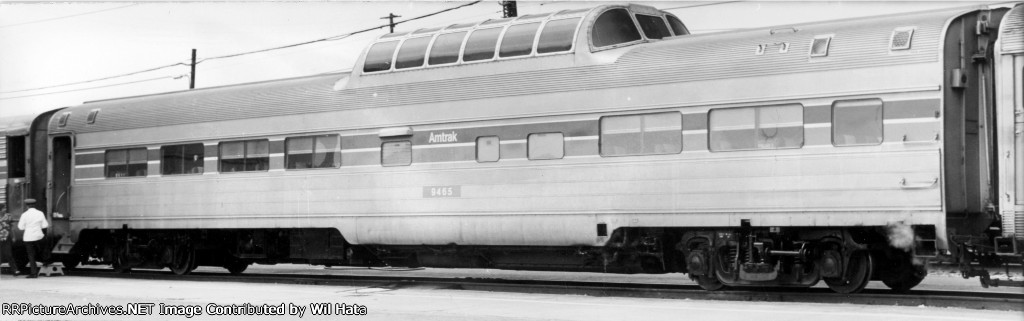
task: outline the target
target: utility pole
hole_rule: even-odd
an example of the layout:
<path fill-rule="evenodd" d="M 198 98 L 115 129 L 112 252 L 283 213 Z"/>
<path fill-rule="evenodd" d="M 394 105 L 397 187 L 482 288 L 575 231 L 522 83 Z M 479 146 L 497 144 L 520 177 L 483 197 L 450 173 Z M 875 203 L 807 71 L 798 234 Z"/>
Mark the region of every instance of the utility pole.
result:
<path fill-rule="evenodd" d="M 400 17 L 402 16 L 394 15 L 393 13 L 389 13 L 389 16 L 385 17 L 381 17 L 380 19 L 389 19 L 390 33 L 394 33 L 394 28 L 396 24 L 394 22 L 394 18 Z"/>
<path fill-rule="evenodd" d="M 195 84 L 196 70 L 196 56 L 197 50 L 193 48 L 192 51 L 191 69 L 190 76 L 190 88 L 188 89 L 194 89 Z"/>
<path fill-rule="evenodd" d="M 503 18 L 517 17 L 517 10 L 516 1 L 502 1 L 501 3 L 503 11 Z"/>

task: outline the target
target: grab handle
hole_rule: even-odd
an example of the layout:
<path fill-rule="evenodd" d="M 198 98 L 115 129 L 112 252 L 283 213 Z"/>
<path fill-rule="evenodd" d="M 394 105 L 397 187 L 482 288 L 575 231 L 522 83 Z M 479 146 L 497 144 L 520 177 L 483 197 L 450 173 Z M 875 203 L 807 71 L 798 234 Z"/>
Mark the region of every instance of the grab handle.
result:
<path fill-rule="evenodd" d="M 902 189 L 924 189 L 931 188 L 937 185 L 939 180 L 937 177 L 929 181 L 924 183 L 912 184 L 908 183 L 906 178 L 901 178 L 899 184 Z"/>

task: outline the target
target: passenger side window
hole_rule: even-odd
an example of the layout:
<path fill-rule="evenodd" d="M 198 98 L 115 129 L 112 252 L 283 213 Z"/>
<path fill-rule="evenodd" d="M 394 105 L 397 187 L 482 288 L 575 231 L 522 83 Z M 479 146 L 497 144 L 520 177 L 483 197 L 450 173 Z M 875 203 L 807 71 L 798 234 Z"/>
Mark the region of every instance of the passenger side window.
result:
<path fill-rule="evenodd" d="M 592 32 L 592 42 L 595 47 L 602 47 L 641 40 L 641 36 L 628 11 L 624 9 L 612 9 L 601 14 L 595 22 Z"/>
<path fill-rule="evenodd" d="M 641 28 L 648 39 L 660 39 L 671 36 L 668 27 L 663 19 L 659 16 L 642 15 L 638 14 L 636 16 Z"/>
<path fill-rule="evenodd" d="M 219 166 L 222 173 L 254 171 L 265 171 L 269 170 L 269 141 L 265 139 L 263 140 L 252 140 L 225 142 L 219 143 L 220 161 Z"/>
<path fill-rule="evenodd" d="M 110 178 L 123 177 L 143 177 L 147 176 L 148 168 L 148 157 L 146 148 L 134 148 L 130 149 L 119 149 L 106 151 L 105 155 L 106 177 Z"/>
<path fill-rule="evenodd" d="M 476 144 L 477 150 L 476 152 L 477 162 L 497 162 L 500 157 L 500 142 L 497 136 L 478 137 Z"/>
<path fill-rule="evenodd" d="M 803 105 L 785 105 L 781 106 L 753 107 L 721 109 L 710 110 L 710 147 L 712 151 L 800 148 L 803 144 Z"/>
<path fill-rule="evenodd" d="M 425 37 L 414 38 L 405 40 L 398 52 L 395 64 L 396 69 L 403 69 L 423 66 L 427 47 L 432 37 L 427 36 Z"/>
<path fill-rule="evenodd" d="M 457 32 L 455 33 L 443 34 L 438 36 L 433 45 L 430 51 L 429 62 L 430 65 L 435 65 L 453 63 L 458 62 L 459 54 L 463 40 L 468 32 Z"/>
<path fill-rule="evenodd" d="M 575 32 L 577 25 L 579 24 L 580 18 L 553 20 L 546 23 L 540 36 L 537 49 L 538 54 L 566 51 L 571 50 L 573 45 Z"/>
<path fill-rule="evenodd" d="M 488 29 L 475 30 L 471 33 L 465 47 L 462 60 L 465 62 L 492 59 L 494 56 L 498 38 L 503 28 L 492 28 Z"/>
<path fill-rule="evenodd" d="M 341 165 L 340 140 L 338 135 L 321 135 L 319 136 L 312 136 L 287 138 L 285 142 L 286 147 L 285 156 L 286 169 L 332 168 L 337 168 Z"/>
<path fill-rule="evenodd" d="M 381 162 L 382 166 L 403 166 L 410 165 L 412 160 L 412 147 L 410 141 L 396 141 L 394 142 L 387 142 L 382 144 L 381 151 Z"/>
<path fill-rule="evenodd" d="M 166 146 L 161 147 L 161 153 L 162 157 L 161 164 L 161 175 L 198 174 L 204 173 L 204 145 L 200 143 L 180 145 Z"/>
<path fill-rule="evenodd" d="M 501 44 L 499 54 L 500 57 L 509 57 L 529 55 L 532 53 L 534 39 L 540 24 L 541 23 L 537 22 L 510 26 L 504 35 Z"/>
<path fill-rule="evenodd" d="M 364 63 L 364 72 L 373 72 L 390 70 L 395 49 L 398 45 L 398 41 L 390 41 L 374 44 L 368 51 Z"/>
<path fill-rule="evenodd" d="M 619 116 L 608 116 L 600 119 L 600 152 L 602 156 L 648 155 L 665 154 L 674 154 L 682 152 L 682 115 L 677 112 L 655 114 Z"/>
<path fill-rule="evenodd" d="M 879 145 L 883 140 L 883 102 L 879 99 L 866 99 L 862 100 L 855 100 L 837 101 L 833 103 L 832 135 L 834 146 Z"/>
<path fill-rule="evenodd" d="M 564 138 L 562 133 L 537 133 L 528 135 L 528 159 L 533 160 L 560 159 L 564 157 Z"/>
<path fill-rule="evenodd" d="M 679 36 L 689 34 L 683 23 L 677 18 L 671 15 L 666 15 L 667 18 L 675 36 Z"/>

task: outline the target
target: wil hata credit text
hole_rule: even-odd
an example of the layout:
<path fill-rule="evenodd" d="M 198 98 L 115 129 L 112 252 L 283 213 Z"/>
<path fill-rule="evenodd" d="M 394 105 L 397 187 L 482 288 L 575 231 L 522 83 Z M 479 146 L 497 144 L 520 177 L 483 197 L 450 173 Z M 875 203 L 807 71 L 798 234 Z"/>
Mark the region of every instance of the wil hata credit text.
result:
<path fill-rule="evenodd" d="M 366 306 L 357 304 L 335 303 L 324 302 L 305 305 L 291 303 L 269 304 L 221 304 L 211 303 L 203 305 L 197 304 L 189 304 L 173 305 L 161 303 L 130 303 L 123 305 L 106 305 L 94 303 L 83 304 L 49 305 L 26 303 L 0 303 L 0 315 L 25 316 L 144 316 L 150 315 L 192 317 L 205 315 L 220 316 L 236 315 L 253 316 L 295 316 L 302 317 L 308 314 L 318 316 L 341 315 L 367 315 L 368 311 Z"/>

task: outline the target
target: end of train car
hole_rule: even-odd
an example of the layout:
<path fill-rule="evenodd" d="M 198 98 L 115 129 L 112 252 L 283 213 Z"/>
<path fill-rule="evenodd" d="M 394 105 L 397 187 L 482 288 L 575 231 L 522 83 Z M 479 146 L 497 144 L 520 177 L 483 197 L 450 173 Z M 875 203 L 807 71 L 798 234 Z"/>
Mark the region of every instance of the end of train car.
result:
<path fill-rule="evenodd" d="M 221 266 L 239 274 L 250 264 L 390 265 L 654 273 L 682 272 L 710 291 L 730 286 L 810 286 L 822 281 L 839 293 L 857 292 L 874 279 L 897 291 L 907 291 L 926 277 L 926 260 L 960 262 L 964 277 L 981 277 L 983 285 L 1013 285 L 989 279 L 983 265 L 1020 264 L 1024 250 L 1023 141 L 1024 5 L 981 7 L 695 35 L 673 14 L 640 5 L 605 5 L 593 8 L 429 28 L 381 36 L 367 47 L 351 72 L 95 102 L 38 115 L 29 130 L 7 133 L 7 201 L 11 204 L 28 197 L 38 198 L 56 227 L 51 233 L 56 256 L 66 264 L 112 264 L 117 269 L 166 268 L 183 275 L 200 265 Z"/>
<path fill-rule="evenodd" d="M 50 169 L 46 160 L 50 156 L 48 128 L 50 118 L 59 108 L 36 115 L 26 115 L 7 118 L 0 121 L 0 177 L 3 181 L 0 187 L 0 209 L 12 219 L 9 239 L 3 242 L 13 242 L 12 246 L 15 262 L 26 263 L 27 259 L 24 245 L 21 241 L 23 232 L 16 227 L 22 213 L 29 208 L 24 201 L 33 197 L 39 201 L 35 206 L 46 213 L 47 219 L 54 222 L 48 230 L 43 242 L 48 245 L 58 244 L 61 237 L 72 234 L 68 222 L 61 222 L 53 219 L 60 218 L 59 214 L 54 215 L 52 211 L 45 211 L 43 207 L 49 204 L 46 197 L 50 189 L 48 183 L 53 179 L 49 175 Z M 53 247 L 54 256 L 46 255 L 47 260 L 65 254 L 71 247 L 72 243 L 67 243 L 60 247 Z M 9 266 L 13 269 L 24 268 L 21 266 Z M 70 176 L 70 172 L 64 172 L 60 175 Z M 61 195 L 66 201 L 68 195 Z"/>

